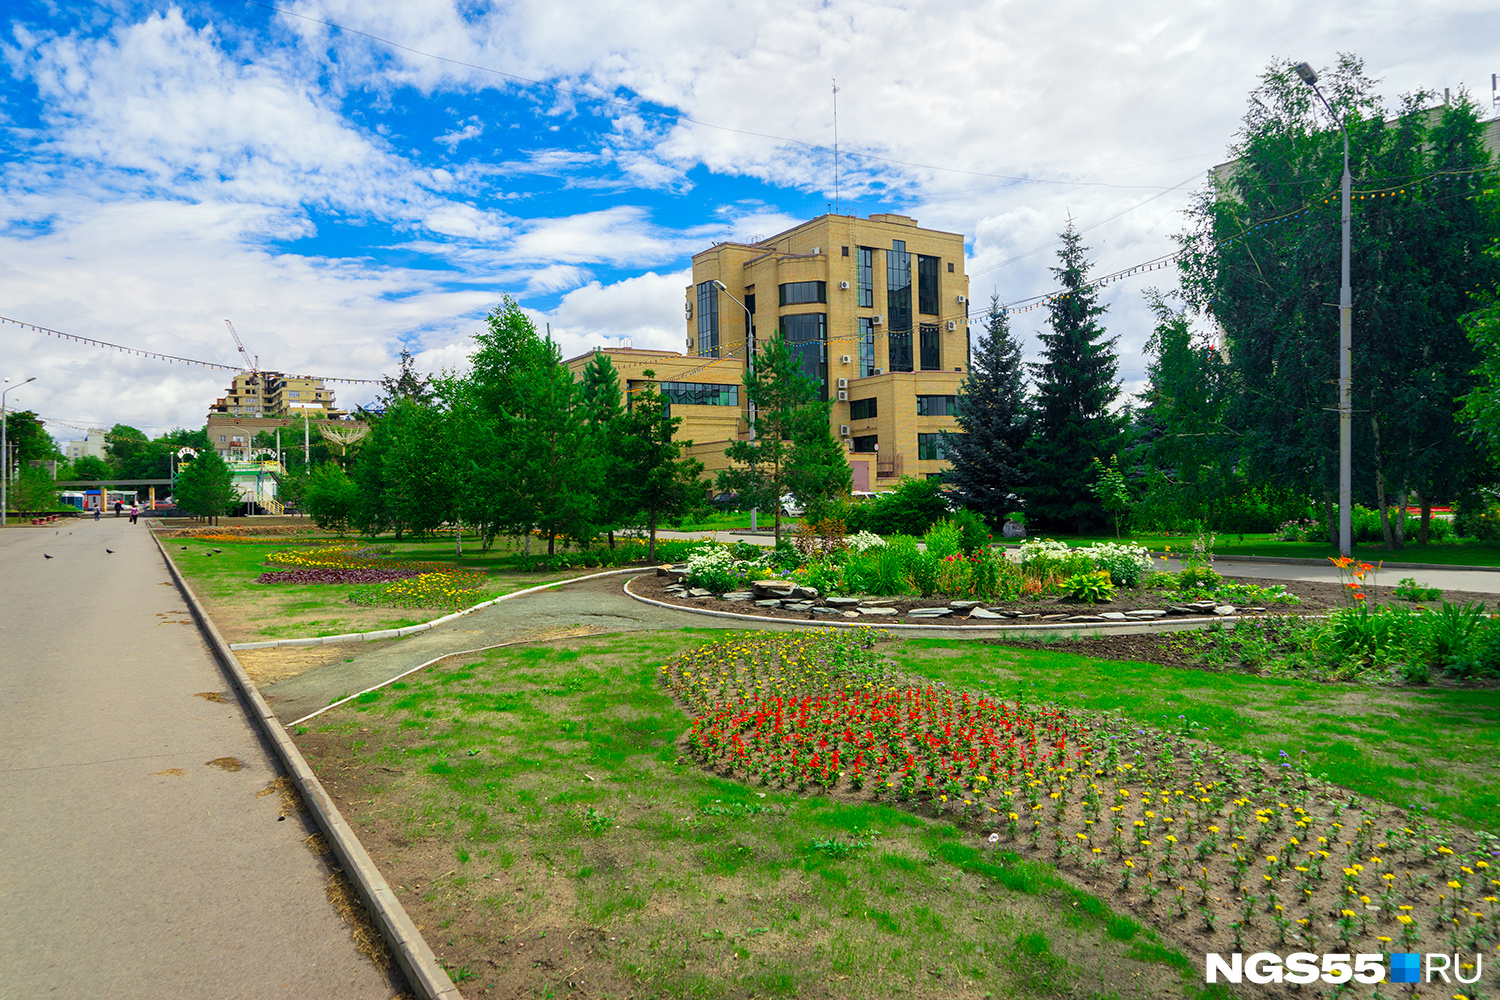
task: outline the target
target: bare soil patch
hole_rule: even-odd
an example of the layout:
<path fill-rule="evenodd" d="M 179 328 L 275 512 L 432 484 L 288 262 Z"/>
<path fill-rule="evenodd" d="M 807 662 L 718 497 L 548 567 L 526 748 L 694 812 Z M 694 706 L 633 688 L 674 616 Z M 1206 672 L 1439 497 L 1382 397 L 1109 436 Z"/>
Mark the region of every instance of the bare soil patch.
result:
<path fill-rule="evenodd" d="M 315 668 L 343 661 L 357 652 L 357 647 L 350 644 L 271 648 L 236 651 L 235 655 L 252 681 L 262 687 L 299 675 Z"/>

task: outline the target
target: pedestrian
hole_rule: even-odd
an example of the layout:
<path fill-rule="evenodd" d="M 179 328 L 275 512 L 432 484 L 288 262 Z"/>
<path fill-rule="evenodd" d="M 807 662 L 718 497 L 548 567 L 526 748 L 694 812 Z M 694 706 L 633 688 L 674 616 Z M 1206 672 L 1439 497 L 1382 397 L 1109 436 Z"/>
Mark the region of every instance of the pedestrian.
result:
<path fill-rule="evenodd" d="M 93 518 L 96 522 L 100 520 L 101 516 L 101 508 L 97 506 L 93 508 Z"/>
<path fill-rule="evenodd" d="M 129 512 L 129 522 L 132 524 L 136 524 L 140 510 L 139 505 L 132 505 Z"/>
<path fill-rule="evenodd" d="M 120 517 L 123 509 L 123 502 L 117 499 L 114 503 L 114 512 L 116 518 Z"/>

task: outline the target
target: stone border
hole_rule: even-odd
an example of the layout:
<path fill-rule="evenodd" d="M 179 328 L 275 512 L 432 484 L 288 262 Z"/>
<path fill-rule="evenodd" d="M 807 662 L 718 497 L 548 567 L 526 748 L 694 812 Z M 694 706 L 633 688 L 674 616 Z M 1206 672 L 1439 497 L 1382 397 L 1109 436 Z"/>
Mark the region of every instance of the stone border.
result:
<path fill-rule="evenodd" d="M 344 634 L 332 636 L 274 640 L 230 644 L 228 648 L 235 651 L 285 647 L 294 647 L 351 642 L 364 642 L 398 638 L 427 631 L 440 625 L 459 619 L 496 603 L 554 587 L 622 573 L 641 573 L 641 567 L 630 567 L 547 583 L 507 594 L 431 621 L 412 626 L 369 632 Z"/>
<path fill-rule="evenodd" d="M 1064 622 L 971 626 L 927 624 L 912 624 L 908 622 L 888 622 L 882 617 L 874 617 L 856 621 L 848 620 L 790 619 L 681 606 L 641 596 L 631 590 L 632 578 L 623 585 L 624 592 L 637 602 L 692 614 L 757 622 L 771 622 L 814 627 L 826 627 L 931 630 L 944 630 L 962 633 L 997 631 L 1032 631 L 1069 629 L 1073 630 L 1160 624 L 1169 621 L 1174 624 L 1202 624 L 1214 621 L 1236 621 L 1257 616 L 1233 615 L 1202 617 L 1173 616 L 1161 619 L 1087 622 Z"/>
<path fill-rule="evenodd" d="M 424 1000 L 462 1000 L 458 989 L 444 969 L 309 765 L 289 737 L 202 607 L 192 589 L 153 532 L 152 537 L 176 585 L 220 665 L 248 707 L 253 722 L 275 752 L 392 951 L 411 988 Z"/>

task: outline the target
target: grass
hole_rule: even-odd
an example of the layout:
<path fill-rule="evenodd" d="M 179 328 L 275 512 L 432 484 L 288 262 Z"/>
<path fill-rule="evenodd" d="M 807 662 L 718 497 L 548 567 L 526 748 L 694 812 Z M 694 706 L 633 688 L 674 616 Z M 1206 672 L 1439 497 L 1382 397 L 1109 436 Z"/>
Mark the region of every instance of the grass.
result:
<path fill-rule="evenodd" d="M 684 531 L 722 532 L 729 531 L 749 531 L 751 526 L 751 517 L 749 511 L 716 511 L 691 517 L 678 526 L 671 526 L 669 530 Z M 768 530 L 774 526 L 774 512 L 760 512 L 757 517 L 757 527 L 763 530 Z M 793 519 L 783 517 L 784 526 Z"/>
<path fill-rule="evenodd" d="M 271 551 L 306 546 L 306 542 L 271 537 L 264 541 L 222 542 L 167 538 L 161 542 L 192 585 L 229 642 L 334 635 L 409 626 L 447 614 L 447 609 L 423 609 L 357 606 L 348 601 L 354 585 L 306 584 L 259 585 L 254 581 L 262 572 L 287 568 L 264 562 Z M 491 572 L 484 594 L 473 603 L 556 580 L 585 575 L 591 571 L 521 572 L 514 569 L 507 549 L 478 554 L 454 560 L 451 539 L 393 542 L 393 555 L 403 558 L 446 562 Z"/>
<path fill-rule="evenodd" d="M 1358 559 L 1392 565 L 1404 563 L 1427 563 L 1455 566 L 1500 566 L 1500 544 L 1468 540 L 1429 543 L 1426 547 L 1415 545 L 1414 534 L 1409 536 L 1406 547 L 1397 551 L 1386 551 L 1383 546 L 1366 544 L 1353 546 L 1353 556 Z M 1216 557 L 1253 556 L 1304 558 L 1319 560 L 1338 555 L 1337 547 L 1315 542 L 1290 542 L 1272 541 L 1269 534 L 1219 534 L 1213 551 Z M 1193 536 L 1175 535 L 1137 534 L 1116 539 L 1113 535 L 1085 536 L 1061 536 L 1057 539 L 1071 546 L 1120 541 L 1143 545 L 1159 555 L 1169 546 L 1178 553 L 1190 550 Z"/>
<path fill-rule="evenodd" d="M 1069 653 L 1005 649 L 956 640 L 912 639 L 895 646 L 892 654 L 906 671 L 962 688 L 1012 699 L 1020 692 L 1028 703 L 1052 702 L 1080 710 L 1115 713 L 1141 724 L 1177 730 L 1193 723 L 1208 729 L 1193 734 L 1227 748 L 1279 760 L 1282 751 L 1295 758 L 1306 754 L 1313 772 L 1370 797 L 1401 806 L 1411 803 L 1430 806 L 1440 818 L 1494 832 L 1500 823 L 1500 690 L 1390 689 L 1178 669 L 1140 663 L 1099 660 Z"/>
<path fill-rule="evenodd" d="M 429 940 L 449 967 L 511 970 L 484 974 L 467 987 L 475 996 L 546 994 L 553 966 L 582 970 L 592 992 L 701 997 L 826 993 L 832 996 L 1197 996 L 1193 965 L 1138 925 L 1060 879 L 1051 868 L 978 844 L 948 823 L 889 806 L 751 788 L 711 775 L 680 756 L 678 742 L 687 721 L 656 680 L 660 663 L 705 636 L 687 631 L 509 647 L 467 664 L 437 668 L 336 710 L 298 740 L 337 796 L 358 801 L 350 816 L 422 926 L 438 929 Z"/>

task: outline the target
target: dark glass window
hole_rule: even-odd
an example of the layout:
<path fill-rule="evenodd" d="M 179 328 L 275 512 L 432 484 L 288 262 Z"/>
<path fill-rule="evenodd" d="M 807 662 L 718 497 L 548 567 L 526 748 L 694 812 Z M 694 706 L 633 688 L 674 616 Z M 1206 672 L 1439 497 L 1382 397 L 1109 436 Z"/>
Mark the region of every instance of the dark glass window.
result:
<path fill-rule="evenodd" d="M 780 318 L 781 332 L 792 353 L 800 358 L 802 374 L 819 387 L 819 398 L 828 399 L 827 347 L 826 338 L 826 313 L 784 316 Z"/>
<path fill-rule="evenodd" d="M 858 332 L 856 377 L 868 377 L 875 374 L 875 339 L 873 322 L 870 317 L 863 317 L 858 319 Z"/>
<path fill-rule="evenodd" d="M 941 433 L 919 433 L 917 445 L 918 460 L 944 460 L 948 458 L 945 434 Z"/>
<path fill-rule="evenodd" d="M 871 435 L 867 436 L 857 437 L 852 438 L 852 450 L 856 453 L 873 453 L 877 451 L 876 446 L 878 442 L 878 435 Z"/>
<path fill-rule="evenodd" d="M 951 416 L 956 415 L 955 403 L 957 398 L 952 395 L 917 395 L 917 415 L 922 416 Z"/>
<path fill-rule="evenodd" d="M 857 287 L 858 293 L 857 306 L 865 308 L 873 308 L 874 304 L 873 264 L 875 251 L 871 248 L 860 246 L 857 250 Z"/>
<path fill-rule="evenodd" d="M 939 258 L 919 255 L 917 259 L 918 309 L 921 314 L 936 315 L 940 313 L 939 300 Z"/>
<path fill-rule="evenodd" d="M 665 382 L 658 384 L 661 394 L 669 403 L 689 405 L 739 406 L 739 386 L 730 384 L 693 383 L 686 382 Z"/>
<path fill-rule="evenodd" d="M 847 246 L 842 246 L 841 249 L 842 253 L 840 254 L 845 257 L 848 257 L 850 248 Z"/>
<path fill-rule="evenodd" d="M 887 255 L 887 294 L 888 298 L 886 322 L 891 333 L 909 333 L 912 329 L 912 314 L 910 256 L 906 251 L 904 241 L 896 240 Z M 892 370 L 898 370 L 893 361 Z"/>
<path fill-rule="evenodd" d="M 873 397 L 850 401 L 850 420 L 874 419 L 877 415 L 877 399 Z"/>
<path fill-rule="evenodd" d="M 888 347 L 890 372 L 913 372 L 912 336 L 910 329 L 904 332 L 891 331 L 888 335 Z"/>
<path fill-rule="evenodd" d="M 718 289 L 711 281 L 697 284 L 698 355 L 715 357 L 719 355 Z"/>
<path fill-rule="evenodd" d="M 826 291 L 826 281 L 805 281 L 801 282 L 786 283 L 779 286 L 781 306 L 808 303 L 823 303 L 827 302 Z"/>
<path fill-rule="evenodd" d="M 955 268 L 954 263 L 950 261 L 947 265 L 947 273 L 955 273 Z"/>
<path fill-rule="evenodd" d="M 940 334 L 938 324 L 920 324 L 920 366 L 923 371 L 941 370 Z"/>

